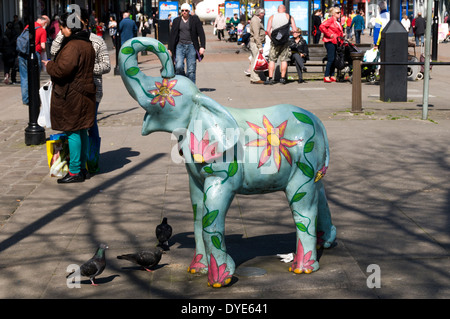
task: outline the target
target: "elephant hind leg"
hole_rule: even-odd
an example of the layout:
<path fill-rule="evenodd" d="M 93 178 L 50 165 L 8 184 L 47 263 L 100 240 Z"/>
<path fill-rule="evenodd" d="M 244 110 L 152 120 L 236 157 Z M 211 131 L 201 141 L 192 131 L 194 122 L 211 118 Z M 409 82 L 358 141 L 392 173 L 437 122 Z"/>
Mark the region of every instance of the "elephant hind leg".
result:
<path fill-rule="evenodd" d="M 332 224 L 331 215 L 326 196 L 324 187 L 322 181 L 319 181 L 316 183 L 319 189 L 318 210 L 317 236 L 317 244 L 319 247 L 330 248 L 334 247 L 336 244 L 335 240 L 336 238 L 336 227 Z"/>

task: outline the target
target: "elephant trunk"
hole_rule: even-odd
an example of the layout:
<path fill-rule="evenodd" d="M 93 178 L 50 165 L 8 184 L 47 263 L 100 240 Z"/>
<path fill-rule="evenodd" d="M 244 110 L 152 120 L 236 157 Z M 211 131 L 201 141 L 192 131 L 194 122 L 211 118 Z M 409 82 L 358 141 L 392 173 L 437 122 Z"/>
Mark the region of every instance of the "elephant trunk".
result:
<path fill-rule="evenodd" d="M 146 87 L 146 83 L 155 83 L 151 81 L 152 77 L 145 75 L 139 68 L 137 60 L 137 54 L 142 51 L 150 51 L 157 55 L 162 65 L 161 72 L 161 77 L 167 79 L 175 77 L 174 66 L 171 57 L 166 48 L 163 44 L 155 39 L 147 37 L 136 37 L 125 42 L 120 49 L 119 58 L 118 63 L 122 79 L 130 95 L 139 102 L 141 96 L 144 95 L 148 98 L 154 97 L 148 92 L 149 88 Z"/>

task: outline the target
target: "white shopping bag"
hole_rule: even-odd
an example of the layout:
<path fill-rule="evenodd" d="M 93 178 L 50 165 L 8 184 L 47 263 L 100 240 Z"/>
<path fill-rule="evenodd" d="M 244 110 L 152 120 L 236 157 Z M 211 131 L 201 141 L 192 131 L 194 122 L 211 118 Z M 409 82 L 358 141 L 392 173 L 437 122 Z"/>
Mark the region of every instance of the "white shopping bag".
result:
<path fill-rule="evenodd" d="M 49 81 L 39 89 L 39 94 L 41 102 L 41 107 L 38 119 L 38 125 L 45 128 L 51 128 L 50 109 L 51 101 L 52 87 L 52 83 L 53 82 Z"/>

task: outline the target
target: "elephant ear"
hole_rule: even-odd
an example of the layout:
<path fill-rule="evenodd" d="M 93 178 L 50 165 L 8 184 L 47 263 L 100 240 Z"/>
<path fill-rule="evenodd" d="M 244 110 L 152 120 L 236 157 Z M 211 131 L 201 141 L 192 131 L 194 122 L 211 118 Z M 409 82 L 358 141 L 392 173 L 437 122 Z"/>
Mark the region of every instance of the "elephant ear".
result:
<path fill-rule="evenodd" d="M 197 105 L 193 110 L 191 116 L 191 120 L 187 129 L 183 150 L 189 147 L 189 151 L 193 156 L 195 162 L 211 162 L 215 160 L 221 160 L 227 151 L 233 149 L 235 144 L 239 141 L 239 128 L 236 121 L 226 108 L 210 98 L 202 94 L 198 94 L 194 100 Z"/>

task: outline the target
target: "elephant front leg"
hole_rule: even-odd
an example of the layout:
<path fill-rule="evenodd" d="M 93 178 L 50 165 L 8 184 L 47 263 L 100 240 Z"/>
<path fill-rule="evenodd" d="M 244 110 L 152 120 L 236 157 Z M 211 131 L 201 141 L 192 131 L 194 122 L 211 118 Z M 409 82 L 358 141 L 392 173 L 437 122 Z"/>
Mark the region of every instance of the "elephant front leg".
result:
<path fill-rule="evenodd" d="M 205 182 L 203 218 L 202 217 L 203 238 L 208 260 L 208 285 L 216 288 L 224 286 L 230 283 L 235 270 L 235 264 L 232 258 L 227 254 L 225 242 L 225 218 L 228 209 L 234 196 L 229 183 L 222 184 L 222 180 L 218 178 L 208 178 Z"/>
<path fill-rule="evenodd" d="M 187 271 L 193 274 L 198 273 L 207 273 L 208 269 L 208 263 L 203 237 L 202 219 L 203 215 L 203 207 L 204 209 L 203 200 L 204 196 L 203 192 L 203 188 L 199 185 L 190 177 L 190 194 L 194 217 L 194 235 L 196 247 L 194 256 L 189 267 Z"/>
<path fill-rule="evenodd" d="M 317 241 L 316 230 L 316 222 L 318 207 L 318 191 L 313 187 L 304 187 L 300 196 L 298 192 L 291 192 L 287 188 L 286 193 L 288 199 L 291 203 L 291 209 L 296 227 L 296 242 L 297 248 L 292 265 L 288 270 L 298 274 L 303 273 L 308 274 L 319 269 L 319 263 L 317 259 L 317 254 L 316 245 Z M 296 195 L 295 199 L 302 198 L 297 201 L 291 201 Z"/>

